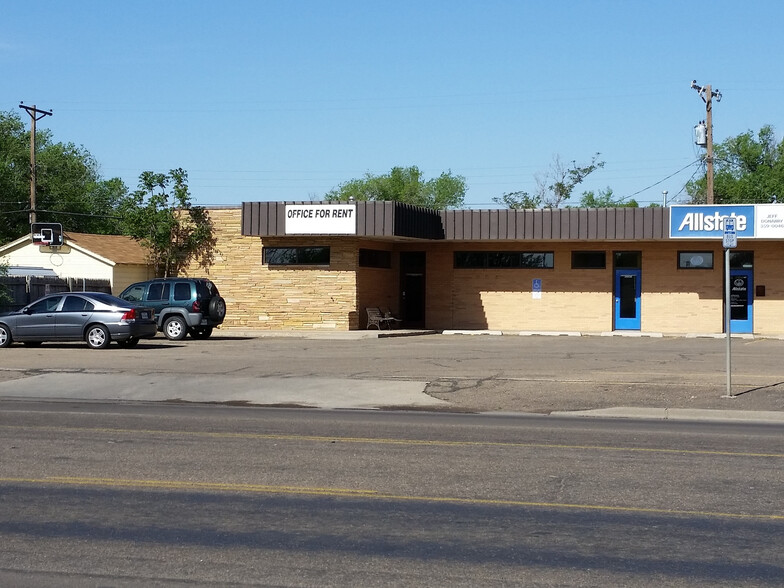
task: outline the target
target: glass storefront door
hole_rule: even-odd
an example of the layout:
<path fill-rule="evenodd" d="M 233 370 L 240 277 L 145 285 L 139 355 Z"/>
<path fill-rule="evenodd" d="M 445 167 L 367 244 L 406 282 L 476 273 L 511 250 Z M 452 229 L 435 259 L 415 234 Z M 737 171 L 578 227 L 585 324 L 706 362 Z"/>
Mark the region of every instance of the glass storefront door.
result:
<path fill-rule="evenodd" d="M 614 255 L 614 330 L 641 330 L 641 251 L 616 251 Z"/>

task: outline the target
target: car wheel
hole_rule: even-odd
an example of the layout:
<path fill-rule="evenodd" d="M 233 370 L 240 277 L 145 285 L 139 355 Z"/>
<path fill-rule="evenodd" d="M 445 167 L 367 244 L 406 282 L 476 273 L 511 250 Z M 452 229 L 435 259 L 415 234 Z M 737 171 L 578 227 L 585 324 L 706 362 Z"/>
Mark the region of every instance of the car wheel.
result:
<path fill-rule="evenodd" d="M 89 347 L 93 349 L 102 349 L 107 347 L 111 341 L 108 329 L 102 325 L 92 325 L 87 330 L 85 339 Z"/>
<path fill-rule="evenodd" d="M 12 341 L 11 333 L 9 329 L 6 325 L 0 324 L 0 348 L 6 347 L 10 345 Z"/>
<path fill-rule="evenodd" d="M 168 340 L 180 340 L 184 339 L 187 333 L 187 327 L 185 321 L 180 317 L 174 316 L 167 319 L 164 324 L 163 331 Z"/>
<path fill-rule="evenodd" d="M 213 320 L 218 320 L 222 321 L 226 314 L 226 307 L 225 300 L 219 296 L 211 298 L 208 308 L 209 317 Z"/>
<path fill-rule="evenodd" d="M 202 328 L 193 329 L 190 334 L 192 338 L 197 339 L 206 339 L 210 337 L 213 331 L 213 327 L 206 327 Z"/>
<path fill-rule="evenodd" d="M 116 341 L 120 347 L 129 348 L 135 347 L 139 342 L 138 338 L 133 337 L 131 338 L 130 339 Z"/>

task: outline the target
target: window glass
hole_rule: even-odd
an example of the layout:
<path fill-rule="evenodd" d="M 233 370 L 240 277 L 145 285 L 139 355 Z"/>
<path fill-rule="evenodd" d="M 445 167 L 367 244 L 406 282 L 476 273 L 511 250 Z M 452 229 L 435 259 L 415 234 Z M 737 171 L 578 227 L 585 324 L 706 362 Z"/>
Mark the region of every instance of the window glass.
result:
<path fill-rule="evenodd" d="M 516 267 L 520 267 L 520 254 L 516 252 L 487 252 L 487 267 L 492 268 L 497 268 L 501 267 L 505 268 Z"/>
<path fill-rule="evenodd" d="M 391 268 L 391 252 L 386 250 L 362 249 L 359 249 L 359 266 L 362 267 L 385 268 Z"/>
<path fill-rule="evenodd" d="M 638 251 L 619 251 L 614 253 L 614 260 L 615 268 L 636 269 L 641 269 L 641 253 Z"/>
<path fill-rule="evenodd" d="M 731 269 L 753 269 L 753 251 L 730 251 L 730 265 Z"/>
<path fill-rule="evenodd" d="M 74 312 L 89 311 L 93 310 L 94 306 L 92 303 L 85 299 L 77 296 L 66 296 L 62 309 L 63 312 Z"/>
<path fill-rule="evenodd" d="M 31 314 L 42 313 L 50 312 L 55 310 L 63 296 L 51 296 L 53 297 L 48 297 L 37 302 L 31 306 L 29 308 Z"/>
<path fill-rule="evenodd" d="M 454 264 L 455 268 L 471 269 L 474 268 L 484 268 L 486 256 L 481 252 L 470 252 L 460 251 L 454 253 Z"/>
<path fill-rule="evenodd" d="M 290 248 L 264 248 L 263 253 L 263 259 L 269 265 L 329 265 L 330 259 L 330 247 L 292 247 Z"/>
<path fill-rule="evenodd" d="M 198 296 L 200 298 L 208 298 L 214 296 L 219 296 L 219 293 L 217 287 L 214 283 L 209 280 L 200 280 L 195 282 Z"/>
<path fill-rule="evenodd" d="M 190 283 L 184 282 L 175 283 L 174 292 L 174 300 L 181 301 L 186 300 L 190 300 L 191 296 L 191 290 Z"/>
<path fill-rule="evenodd" d="M 678 252 L 678 265 L 679 269 L 713 269 L 713 252 L 699 251 L 697 252 L 692 251 L 688 252 Z"/>
<path fill-rule="evenodd" d="M 460 251 L 454 253 L 454 267 L 460 269 L 499 268 L 554 268 L 554 252 L 505 252 L 501 251 L 473 252 Z"/>
<path fill-rule="evenodd" d="M 606 252 L 602 251 L 572 251 L 572 269 L 602 269 L 606 268 Z"/>
<path fill-rule="evenodd" d="M 301 264 L 310 264 L 317 265 L 329 264 L 330 259 L 329 252 L 329 248 L 325 247 L 307 247 L 299 249 L 298 262 Z"/>
<path fill-rule="evenodd" d="M 554 252 L 538 252 L 532 253 L 521 253 L 521 267 L 528 268 L 554 268 Z"/>
<path fill-rule="evenodd" d="M 144 287 L 145 286 L 141 285 L 139 286 L 135 286 L 123 293 L 122 298 L 125 300 L 134 302 L 143 301 Z"/>
<path fill-rule="evenodd" d="M 149 287 L 147 301 L 158 301 L 168 299 L 169 295 L 169 284 L 159 283 L 152 283 Z M 165 290 L 166 294 L 164 298 L 164 286 L 166 286 Z"/>

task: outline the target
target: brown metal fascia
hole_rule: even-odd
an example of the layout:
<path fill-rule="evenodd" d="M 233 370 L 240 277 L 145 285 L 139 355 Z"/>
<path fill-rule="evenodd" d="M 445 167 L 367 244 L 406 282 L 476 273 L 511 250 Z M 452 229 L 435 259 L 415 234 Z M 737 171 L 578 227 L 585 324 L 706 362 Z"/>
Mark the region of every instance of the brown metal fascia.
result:
<path fill-rule="evenodd" d="M 546 209 L 526 210 L 499 209 L 495 210 L 434 210 L 396 202 L 357 202 L 357 236 L 393 239 L 472 241 L 553 241 L 632 241 L 665 240 L 669 238 L 669 208 Z M 292 202 L 242 202 L 242 234 L 248 236 L 285 236 L 285 204 L 317 204 L 309 201 Z"/>

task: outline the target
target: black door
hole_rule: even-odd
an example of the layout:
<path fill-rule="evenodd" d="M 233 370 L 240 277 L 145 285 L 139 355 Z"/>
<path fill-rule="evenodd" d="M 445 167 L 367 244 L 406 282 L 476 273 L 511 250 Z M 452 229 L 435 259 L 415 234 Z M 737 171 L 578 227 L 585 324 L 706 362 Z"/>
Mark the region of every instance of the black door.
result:
<path fill-rule="evenodd" d="M 425 328 L 425 263 L 426 257 L 425 252 L 400 252 L 401 298 L 401 311 L 402 327 L 407 328 Z"/>

